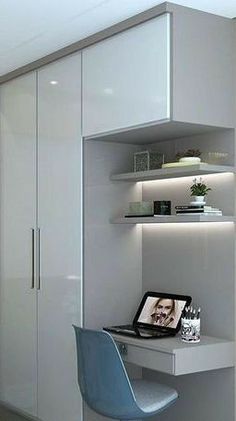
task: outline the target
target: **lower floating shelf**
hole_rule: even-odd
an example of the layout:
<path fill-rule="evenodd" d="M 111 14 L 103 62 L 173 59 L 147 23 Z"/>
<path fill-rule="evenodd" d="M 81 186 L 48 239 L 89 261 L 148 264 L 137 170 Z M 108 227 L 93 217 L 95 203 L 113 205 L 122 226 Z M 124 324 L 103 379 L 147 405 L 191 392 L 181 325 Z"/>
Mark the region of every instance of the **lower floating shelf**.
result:
<path fill-rule="evenodd" d="M 152 224 L 173 223 L 182 223 L 205 222 L 235 222 L 236 218 L 233 216 L 222 216 L 200 215 L 164 215 L 166 216 L 143 217 L 126 217 L 116 218 L 110 221 L 113 224 Z"/>

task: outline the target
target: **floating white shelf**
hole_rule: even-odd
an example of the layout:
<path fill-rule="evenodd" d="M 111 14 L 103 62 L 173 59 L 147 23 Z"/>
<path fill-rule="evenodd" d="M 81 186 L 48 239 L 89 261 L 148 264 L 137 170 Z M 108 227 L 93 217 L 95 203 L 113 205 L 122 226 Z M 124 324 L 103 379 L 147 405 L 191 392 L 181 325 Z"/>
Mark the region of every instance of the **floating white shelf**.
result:
<path fill-rule="evenodd" d="M 183 137 L 209 133 L 217 131 L 218 132 L 228 129 L 233 129 L 233 127 L 227 127 L 211 126 L 175 121 L 167 119 L 155 121 L 133 126 L 118 129 L 96 134 L 92 134 L 83 138 L 86 140 L 92 140 L 115 143 L 115 142 L 127 144 L 136 144 L 143 145 L 161 142 L 164 140 L 169 140 Z"/>
<path fill-rule="evenodd" d="M 111 221 L 111 223 L 116 224 L 151 224 L 174 223 L 181 223 L 204 222 L 235 222 L 236 218 L 233 216 L 214 216 L 202 215 L 196 214 L 198 215 L 175 215 L 165 216 L 143 217 L 126 217 L 116 218 Z"/>
<path fill-rule="evenodd" d="M 201 164 L 190 165 L 181 167 L 158 169 L 146 171 L 138 172 L 134 172 L 119 174 L 115 174 L 111 176 L 111 181 L 122 181 L 133 182 L 155 180 L 173 178 L 192 176 L 199 175 L 209 174 L 224 173 L 230 172 L 235 173 L 236 168 L 232 166 L 210 165 L 212 164 L 199 163 Z"/>

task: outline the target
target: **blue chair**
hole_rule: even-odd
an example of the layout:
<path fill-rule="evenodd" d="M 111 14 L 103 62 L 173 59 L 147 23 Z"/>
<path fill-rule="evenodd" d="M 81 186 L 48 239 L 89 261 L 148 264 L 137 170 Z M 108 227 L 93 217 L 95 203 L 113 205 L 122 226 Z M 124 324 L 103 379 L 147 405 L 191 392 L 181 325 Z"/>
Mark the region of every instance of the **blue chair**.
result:
<path fill-rule="evenodd" d="M 135 420 L 145 418 L 159 413 L 167 408 L 176 401 L 178 396 L 177 392 L 173 389 L 161 384 L 144 380 L 129 380 L 126 370 L 117 347 L 112 337 L 108 332 L 102 331 L 97 331 L 85 329 L 74 326 L 76 337 L 78 369 L 78 380 L 82 396 L 87 405 L 96 412 L 104 416 L 121 420 Z"/>

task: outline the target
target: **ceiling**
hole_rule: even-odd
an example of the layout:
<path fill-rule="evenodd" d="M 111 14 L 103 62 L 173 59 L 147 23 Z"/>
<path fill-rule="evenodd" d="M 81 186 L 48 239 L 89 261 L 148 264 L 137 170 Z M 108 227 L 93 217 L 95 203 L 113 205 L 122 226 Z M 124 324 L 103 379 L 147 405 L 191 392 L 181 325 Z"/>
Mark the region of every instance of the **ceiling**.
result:
<path fill-rule="evenodd" d="M 96 32 L 112 25 L 129 17 L 163 2 L 163 0 L 62 0 L 40 0 L 36 1 L 28 0 L 0 0 L 0 76 L 68 45 Z M 231 18 L 236 16 L 236 0 L 176 0 L 175 3 L 217 14 Z"/>

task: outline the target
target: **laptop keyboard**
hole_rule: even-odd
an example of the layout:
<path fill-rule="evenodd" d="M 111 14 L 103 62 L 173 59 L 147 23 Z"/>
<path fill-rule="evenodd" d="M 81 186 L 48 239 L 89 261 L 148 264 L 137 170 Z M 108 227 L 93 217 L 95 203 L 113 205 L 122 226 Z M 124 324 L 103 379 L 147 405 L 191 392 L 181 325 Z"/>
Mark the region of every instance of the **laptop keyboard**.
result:
<path fill-rule="evenodd" d="M 117 326 L 115 327 L 119 329 L 120 328 L 121 329 L 134 330 L 133 325 L 127 324 L 129 325 L 123 325 Z"/>
<path fill-rule="evenodd" d="M 133 325 L 119 325 L 121 326 L 117 326 L 114 328 L 118 331 L 120 328 L 120 333 L 125 332 L 123 333 L 128 333 L 132 334 L 136 336 L 137 335 L 136 331 L 138 331 L 141 335 L 143 337 L 162 337 L 166 336 L 166 333 L 155 331 L 151 329 L 144 329 L 140 328 L 134 329 Z"/>
<path fill-rule="evenodd" d="M 151 337 L 149 336 L 154 337 L 161 337 L 168 336 L 165 333 L 153 331 L 154 330 L 142 329 L 138 329 L 138 330 L 141 335 L 142 336 Z"/>

